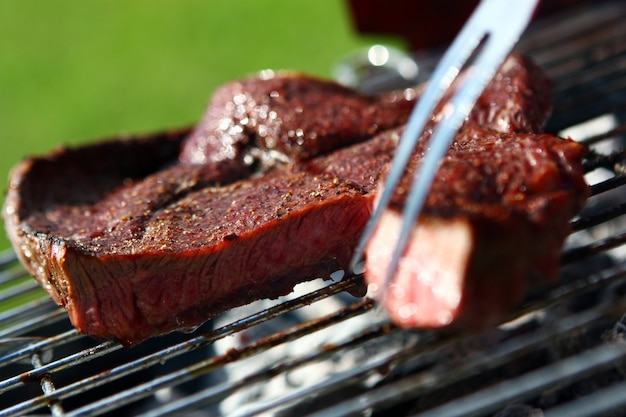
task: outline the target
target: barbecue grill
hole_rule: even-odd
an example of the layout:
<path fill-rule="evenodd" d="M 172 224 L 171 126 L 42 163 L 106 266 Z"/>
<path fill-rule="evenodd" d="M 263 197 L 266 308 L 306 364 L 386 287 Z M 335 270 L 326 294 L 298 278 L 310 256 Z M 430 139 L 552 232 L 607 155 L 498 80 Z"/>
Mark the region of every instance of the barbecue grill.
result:
<path fill-rule="evenodd" d="M 520 307 L 496 327 L 481 330 L 407 331 L 394 327 L 370 298 L 356 297 L 363 288 L 362 277 L 338 271 L 325 279 L 299 285 L 293 295 L 272 301 L 264 300 L 225 313 L 192 332 L 156 338 L 131 348 L 81 335 L 71 326 L 64 310 L 55 305 L 19 265 L 12 251 L 0 254 L 0 302 L 7 308 L 0 313 L 0 416 L 35 415 L 70 416 L 92 415 L 191 416 L 313 415 L 328 416 L 426 415 L 431 416 L 626 416 L 626 105 L 626 4 L 618 2 L 595 3 L 541 18 L 533 24 L 516 49 L 533 56 L 555 82 L 554 113 L 546 130 L 569 135 L 591 148 L 585 166 L 593 194 L 580 216 L 572 221 L 572 231 L 562 255 L 562 278 L 559 283 L 534 290 Z M 416 58 L 424 77 L 436 61 L 436 52 Z"/>

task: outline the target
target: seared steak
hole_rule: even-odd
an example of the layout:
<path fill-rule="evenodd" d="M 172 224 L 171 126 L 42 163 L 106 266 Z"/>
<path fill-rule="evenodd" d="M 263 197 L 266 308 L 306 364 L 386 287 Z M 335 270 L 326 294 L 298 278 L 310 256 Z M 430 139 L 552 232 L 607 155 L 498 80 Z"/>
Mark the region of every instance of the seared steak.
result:
<path fill-rule="evenodd" d="M 575 142 L 544 134 L 501 133 L 468 123 L 461 131 L 442 162 L 421 216 L 416 225 L 391 285 L 383 294 L 382 302 L 393 319 L 403 327 L 441 327 L 456 323 L 482 326 L 498 319 L 522 298 L 530 284 L 548 282 L 558 277 L 560 253 L 564 240 L 569 232 L 569 220 L 581 210 L 589 190 L 584 180 L 581 163 L 585 148 Z M 413 172 L 420 161 L 421 149 L 412 159 L 408 170 L 367 247 L 366 279 L 376 291 L 384 279 L 401 222 L 401 211 Z"/>
<path fill-rule="evenodd" d="M 305 125 L 308 136 L 313 128 L 319 137 L 297 151 L 284 144 L 277 159 L 251 130 L 242 138 L 234 128 L 232 142 L 220 136 L 222 151 L 233 145 L 239 150 L 232 158 L 222 158 L 225 153 L 200 164 L 185 162 L 186 151 L 196 147 L 202 153 L 211 142 L 198 143 L 198 132 L 206 127 L 206 120 L 195 131 L 108 141 L 80 147 L 61 149 L 46 156 L 29 158 L 13 170 L 4 212 L 9 235 L 22 262 L 57 303 L 67 308 L 72 322 L 80 331 L 104 339 L 114 338 L 128 345 L 177 329 L 193 328 L 222 311 L 262 298 L 273 298 L 289 293 L 297 282 L 325 275 L 346 266 L 359 234 L 368 217 L 378 172 L 364 169 L 373 164 L 382 169 L 395 146 L 395 140 L 385 141 L 386 154 L 379 155 L 375 140 L 344 165 L 346 180 L 321 167 L 322 160 L 310 160 L 315 172 L 304 165 L 284 164 L 284 159 L 300 159 L 336 147 L 364 140 L 384 127 L 403 124 L 410 109 L 402 93 L 369 98 L 329 82 L 293 75 L 273 80 L 262 78 L 245 81 L 255 99 L 261 101 L 264 94 L 279 101 L 273 108 L 282 119 L 279 126 L 289 132 Z M 340 109 L 334 121 L 306 124 L 291 113 L 304 100 L 312 106 L 303 111 L 311 117 L 330 117 L 330 110 L 321 108 L 326 93 Z M 224 107 L 208 111 L 240 124 L 238 109 L 224 104 L 233 113 L 226 117 Z M 243 155 L 264 155 L 262 170 L 248 164 Z M 230 91 L 230 102 L 238 101 L 237 82 L 221 90 L 222 99 Z M 398 108 L 376 114 L 374 103 Z M 366 174 L 368 179 L 366 187 L 352 180 Z M 266 124 L 279 133 L 276 117 Z M 354 114 L 362 111 L 370 115 L 361 119 Z M 287 95 L 293 89 L 305 95 Z M 342 111 L 351 109 L 350 118 Z"/>
<path fill-rule="evenodd" d="M 529 285 L 557 279 L 561 247 L 569 231 L 569 222 L 581 209 L 589 193 L 581 163 L 586 148 L 574 142 L 539 133 L 547 118 L 551 87 L 537 75 L 537 68 L 516 56 L 507 60 L 477 104 L 477 108 L 487 111 L 474 111 L 459 133 L 441 164 L 421 216 L 415 226 L 390 287 L 380 292 L 401 222 L 401 213 L 415 171 L 420 164 L 429 133 L 420 142 L 382 220 L 367 247 L 366 278 L 395 322 L 404 327 L 441 327 L 456 323 L 482 326 L 498 319 L 524 296 Z"/>
<path fill-rule="evenodd" d="M 122 171 L 117 187 L 104 186 L 98 199 L 84 197 L 89 184 L 73 182 L 74 168 L 65 172 L 61 167 L 80 165 L 80 159 L 68 164 L 72 156 L 79 157 L 85 148 L 76 148 L 42 158 L 32 158 L 14 171 L 6 209 L 7 227 L 23 262 L 57 302 L 67 308 L 73 324 L 83 332 L 99 338 L 115 338 L 126 344 L 133 344 L 149 337 L 182 328 L 193 328 L 221 311 L 264 297 L 275 297 L 289 293 L 297 282 L 325 275 L 346 264 L 361 228 L 368 218 L 370 206 L 363 191 L 329 174 L 294 173 L 289 169 L 276 169 L 262 176 L 235 182 L 226 186 L 206 186 L 193 192 L 181 181 L 180 186 L 188 192 L 173 190 L 168 180 L 175 169 L 198 169 L 192 165 L 180 165 L 148 175 L 141 181 L 125 180 Z M 44 165 L 57 167 L 55 182 L 67 184 L 59 193 L 47 187 L 48 177 L 38 175 Z M 31 189 L 30 197 L 45 201 L 45 210 L 19 198 L 23 188 Z M 117 158 L 101 158 L 101 166 L 116 167 Z M 81 175 L 93 175 L 86 166 Z M 107 147 L 109 143 L 89 147 Z"/>
<path fill-rule="evenodd" d="M 255 77 L 226 84 L 215 93 L 204 116 L 183 147 L 180 158 L 183 163 L 208 163 L 230 159 L 240 160 L 247 165 L 255 162 L 266 163 L 267 153 L 259 153 L 259 149 L 281 154 L 285 160 L 295 161 L 304 160 L 369 138 L 389 128 L 399 126 L 405 122 L 414 105 L 415 97 L 413 90 L 387 93 L 373 97 L 365 96 L 332 82 L 309 77 L 294 73 L 276 75 L 271 73 L 260 77 Z"/>
<path fill-rule="evenodd" d="M 296 283 L 322 276 L 345 266 L 373 206 L 377 184 L 394 152 L 403 121 L 409 116 L 401 99 L 363 97 L 330 83 L 311 80 L 311 90 L 304 88 L 307 78 L 290 75 L 285 78 L 248 80 L 220 91 L 212 107 L 196 131 L 100 143 L 58 151 L 46 156 L 29 158 L 13 170 L 4 212 L 8 233 L 22 262 L 57 302 L 67 308 L 72 322 L 80 331 L 101 338 L 114 338 L 128 345 L 178 329 L 194 328 L 219 312 L 264 297 L 273 298 L 290 292 Z M 480 120 L 489 128 L 468 128 L 464 132 L 484 132 L 486 138 L 460 139 L 454 147 L 468 149 L 450 155 L 453 161 L 505 141 L 511 151 L 560 146 L 561 140 L 548 135 L 533 136 L 504 134 L 493 129 L 508 125 L 534 126 L 545 121 L 549 100 L 534 97 L 548 81 L 532 64 L 517 58 L 496 81 L 521 86 L 518 93 L 504 95 L 494 86 L 470 118 Z M 576 169 L 581 152 L 571 151 L 562 157 L 550 152 L 547 161 L 566 159 Z M 246 106 L 243 117 L 236 105 L 241 94 L 262 106 Z M 506 105 L 501 100 L 512 100 L 515 109 L 503 114 L 493 110 Z M 446 202 L 441 210 L 466 215 Z M 274 110 L 281 123 L 260 116 Z M 332 111 L 321 110 L 325 93 L 333 97 L 323 104 L 332 106 Z M 308 114 L 309 103 L 315 120 L 301 119 L 299 114 Z M 275 107 L 268 107 L 277 96 L 285 100 Z M 501 210 L 505 224 L 512 210 Z M 563 146 L 579 149 L 575 143 L 565 140 Z M 307 141 L 298 141 L 300 125 Z M 249 161 L 260 157 L 261 169 Z M 554 233 L 553 226 L 537 232 Z M 360 111 L 366 112 L 361 118 L 353 116 Z M 275 136 L 261 134 L 272 130 Z"/>

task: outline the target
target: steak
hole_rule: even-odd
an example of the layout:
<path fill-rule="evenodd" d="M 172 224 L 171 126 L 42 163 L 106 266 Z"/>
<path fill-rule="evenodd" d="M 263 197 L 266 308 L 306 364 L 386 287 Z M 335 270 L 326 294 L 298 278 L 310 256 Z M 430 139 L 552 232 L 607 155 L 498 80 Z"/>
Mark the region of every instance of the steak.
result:
<path fill-rule="evenodd" d="M 222 311 L 262 298 L 273 298 L 289 293 L 294 285 L 346 267 L 374 203 L 377 185 L 390 161 L 408 115 L 406 103 L 416 97 L 402 92 L 367 98 L 333 84 L 291 74 L 284 77 L 250 79 L 230 84 L 218 92 L 201 123 L 193 130 L 107 141 L 59 150 L 48 155 L 28 158 L 12 171 L 4 212 L 8 234 L 22 262 L 57 303 L 67 308 L 72 323 L 82 332 L 103 339 L 116 339 L 128 346 L 174 330 L 192 329 Z M 503 126 L 531 126 L 545 122 L 549 100 L 535 97 L 547 83 L 544 75 L 523 57 L 513 56 L 515 65 L 504 66 L 488 96 L 473 112 L 467 125 L 478 119 L 485 127 L 463 130 L 487 135 L 483 139 L 461 140 L 454 146 L 471 148 L 501 141 L 516 143 L 529 135 L 502 133 Z M 521 151 L 564 143 L 579 150 L 580 146 L 548 135 L 531 135 L 528 147 L 510 146 Z M 579 164 L 580 152 L 569 152 L 560 159 L 571 159 L 572 168 Z M 494 100 L 511 100 L 515 103 L 503 114 L 493 109 L 506 105 Z M 504 94 L 497 89 L 514 84 L 520 86 L 515 92 Z M 333 111 L 322 108 L 323 97 L 327 97 Z M 237 107 L 242 94 L 247 97 L 243 109 Z M 302 113 L 316 120 L 300 119 Z M 298 140 L 300 128 L 306 141 Z M 553 233 L 554 227 L 537 233 Z"/>
<path fill-rule="evenodd" d="M 354 164 L 344 166 L 346 180 L 321 167 L 322 162 L 310 160 L 315 172 L 304 165 L 283 162 L 319 154 L 329 148 L 365 140 L 383 128 L 405 123 L 415 94 L 391 93 L 376 97 L 366 97 L 332 83 L 290 74 L 284 79 L 255 78 L 244 81 L 255 101 L 263 102 L 263 94 L 279 103 L 262 111 L 277 113 L 267 124 L 275 131 L 297 131 L 302 125 L 309 136 L 317 131 L 317 140 L 310 139 L 300 152 L 283 143 L 279 157 L 257 133 L 246 130 L 244 136 L 237 136 L 238 128 L 229 129 L 233 140 L 220 136 L 221 148 L 200 164 L 185 160 L 188 151 L 194 147 L 201 153 L 207 151 L 207 142 L 198 143 L 198 131 L 206 131 L 206 117 L 195 130 L 101 142 L 74 148 L 63 148 L 48 155 L 28 158 L 13 170 L 4 211 L 8 234 L 21 261 L 53 299 L 68 310 L 72 322 L 81 332 L 103 339 L 116 339 L 128 346 L 177 329 L 191 329 L 224 310 L 262 298 L 274 298 L 289 293 L 296 283 L 328 274 L 346 266 L 361 230 L 368 217 L 377 174 L 363 171 L 375 161 L 381 148 L 374 141 L 353 158 Z M 238 109 L 223 102 L 238 103 L 240 82 L 222 87 L 216 99 L 223 107 L 208 111 L 243 127 Z M 331 116 L 320 104 L 326 98 L 341 109 L 333 121 L 307 125 L 291 113 L 303 100 L 312 107 L 295 113 L 314 118 Z M 292 89 L 304 94 L 291 97 L 291 107 L 282 101 Z M 262 155 L 261 164 L 250 164 L 245 158 Z M 223 157 L 232 145 L 239 150 L 230 158 Z M 367 186 L 354 182 L 360 176 L 368 175 Z M 259 116 L 260 108 L 252 108 L 249 120 Z M 383 146 L 390 154 L 396 143 Z M 389 109 L 374 115 L 377 107 Z M 382 155 L 381 168 L 389 158 Z M 363 112 L 363 119 L 354 115 Z"/>
<path fill-rule="evenodd" d="M 290 161 L 302 161 L 338 148 L 365 140 L 389 128 L 399 126 L 406 121 L 414 105 L 416 96 L 413 90 L 395 91 L 375 96 L 366 96 L 332 82 L 309 77 L 294 73 L 275 74 L 271 71 L 269 75 L 254 77 L 229 83 L 216 91 L 203 118 L 187 140 L 181 152 L 180 159 L 183 163 L 209 163 L 226 160 L 239 160 L 245 164 L 273 162 L 271 155 L 279 154 L 279 159 Z"/>
<path fill-rule="evenodd" d="M 458 134 L 442 161 L 420 217 L 414 227 L 406 249 L 387 289 L 382 290 L 398 230 L 401 226 L 402 210 L 415 173 L 421 161 L 430 132 L 422 138 L 410 160 L 406 170 L 366 249 L 366 280 L 393 320 L 404 328 L 436 328 L 454 324 L 481 327 L 499 319 L 524 297 L 529 286 L 556 280 L 559 275 L 560 250 L 570 230 L 569 222 L 582 208 L 590 191 L 583 177 L 582 159 L 587 149 L 577 143 L 540 132 L 546 119 L 544 111 L 519 97 L 536 98 L 544 110 L 549 98 L 538 84 L 527 84 L 524 74 L 530 74 L 529 67 L 520 60 L 510 58 L 476 105 L 490 111 L 473 113 Z M 510 78 L 505 74 L 516 74 Z"/>
<path fill-rule="evenodd" d="M 588 194 L 580 162 L 585 149 L 575 142 L 544 134 L 504 134 L 467 124 L 461 131 L 441 164 L 421 216 L 412 232 L 407 249 L 400 259 L 399 268 L 393 277 L 391 286 L 384 293 L 382 302 L 391 317 L 403 327 L 436 328 L 456 323 L 479 327 L 496 320 L 522 299 L 530 285 L 552 281 L 558 278 L 560 253 L 564 241 L 570 230 L 568 221 L 580 211 Z M 396 193 L 389 209 L 384 212 L 380 224 L 367 247 L 366 280 L 377 290 L 385 277 L 397 231 L 400 226 L 404 195 Z M 406 190 L 411 179 L 405 176 L 399 185 L 398 190 Z M 408 171 L 413 171 L 420 161 L 414 156 Z"/>
<path fill-rule="evenodd" d="M 273 298 L 289 293 L 297 282 L 326 275 L 346 265 L 360 231 L 367 220 L 371 205 L 365 192 L 330 174 L 276 169 L 263 175 L 218 186 L 205 186 L 195 191 L 186 184 L 187 192 L 178 191 L 167 181 L 172 176 L 201 166 L 179 165 L 152 173 L 140 180 L 127 180 L 121 172 L 115 188 L 106 181 L 98 197 L 84 196 L 90 185 L 73 180 L 86 148 L 106 157 L 96 149 L 110 147 L 117 141 L 61 151 L 47 157 L 31 159 L 14 170 L 5 213 L 9 233 L 21 260 L 54 300 L 68 310 L 71 321 L 81 332 L 103 339 L 117 339 L 127 346 L 176 329 L 193 328 L 221 311 L 265 297 Z M 43 171 L 55 177 L 55 185 L 66 184 L 60 193 L 49 187 L 49 176 L 40 175 Z M 102 167 L 115 168 L 117 161 L 114 156 L 99 160 Z M 84 165 L 81 175 L 93 178 L 94 172 Z M 29 197 L 41 200 L 34 203 L 23 201 L 26 187 Z M 132 139 L 128 150 L 146 142 Z M 55 173 L 41 167 L 56 167 Z M 61 167 L 74 167 L 64 172 Z"/>

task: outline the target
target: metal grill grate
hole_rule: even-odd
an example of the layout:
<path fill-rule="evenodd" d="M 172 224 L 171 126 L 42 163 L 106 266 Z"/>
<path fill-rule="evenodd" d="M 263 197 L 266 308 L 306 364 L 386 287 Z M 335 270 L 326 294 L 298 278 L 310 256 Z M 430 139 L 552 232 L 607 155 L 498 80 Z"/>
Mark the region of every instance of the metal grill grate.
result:
<path fill-rule="evenodd" d="M 7 306 L 0 314 L 0 416 L 31 415 L 75 416 L 84 415 L 138 415 L 249 416 L 265 413 L 277 415 L 416 415 L 443 416 L 530 415 L 540 408 L 545 416 L 626 415 L 626 315 L 626 150 L 626 25 L 626 7 L 618 2 L 574 10 L 536 23 L 519 48 L 534 57 L 555 81 L 555 111 L 547 130 L 569 134 L 587 144 L 592 151 L 586 165 L 593 193 L 585 212 L 572 222 L 573 232 L 563 253 L 563 279 L 559 284 L 535 291 L 504 325 L 477 333 L 402 331 L 391 325 L 370 300 L 349 296 L 363 285 L 360 276 L 339 277 L 330 282 L 302 284 L 295 295 L 274 302 L 262 301 L 221 316 L 191 334 L 174 334 L 128 349 L 112 342 L 99 342 L 79 334 L 70 325 L 65 311 L 55 306 L 21 268 L 11 252 L 0 254 L 0 304 Z"/>

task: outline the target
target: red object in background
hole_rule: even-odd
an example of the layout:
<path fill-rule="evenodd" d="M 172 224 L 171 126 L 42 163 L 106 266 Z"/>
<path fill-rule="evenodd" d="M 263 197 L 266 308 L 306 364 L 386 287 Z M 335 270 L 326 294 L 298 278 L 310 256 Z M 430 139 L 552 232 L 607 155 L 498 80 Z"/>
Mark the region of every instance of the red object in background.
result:
<path fill-rule="evenodd" d="M 401 0 L 348 0 L 354 23 L 358 32 L 366 34 L 382 34 L 399 36 L 407 41 L 411 50 L 423 49 L 446 43 L 453 39 L 478 3 L 478 0 L 441 0 L 431 1 Z"/>
<path fill-rule="evenodd" d="M 409 0 L 347 0 L 357 32 L 365 34 L 392 35 L 401 37 L 407 41 L 410 50 L 418 50 L 434 47 L 448 43 L 454 38 L 479 2 L 478 0 L 437 0 L 431 1 Z M 539 7 L 540 14 L 546 14 L 583 1 L 579 0 L 543 0 Z"/>

